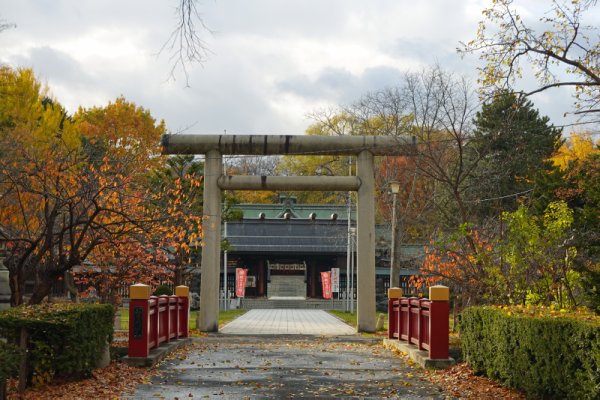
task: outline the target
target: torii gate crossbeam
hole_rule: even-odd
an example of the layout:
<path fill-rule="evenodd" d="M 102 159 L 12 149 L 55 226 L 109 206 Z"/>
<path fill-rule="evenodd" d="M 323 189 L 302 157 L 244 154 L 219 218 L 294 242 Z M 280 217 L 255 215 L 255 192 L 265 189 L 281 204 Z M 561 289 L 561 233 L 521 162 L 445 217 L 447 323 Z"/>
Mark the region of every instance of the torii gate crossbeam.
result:
<path fill-rule="evenodd" d="M 218 304 L 221 230 L 221 190 L 350 190 L 358 192 L 357 216 L 357 331 L 362 332 L 374 332 L 376 327 L 375 290 L 375 236 L 374 155 L 414 155 L 414 138 L 408 137 L 364 136 L 298 136 L 250 135 L 177 135 L 163 135 L 162 142 L 162 154 L 205 154 L 203 246 L 201 271 L 200 309 L 196 326 L 203 332 L 218 332 Z M 223 175 L 222 154 L 236 155 L 357 155 L 357 177 L 232 177 Z"/>

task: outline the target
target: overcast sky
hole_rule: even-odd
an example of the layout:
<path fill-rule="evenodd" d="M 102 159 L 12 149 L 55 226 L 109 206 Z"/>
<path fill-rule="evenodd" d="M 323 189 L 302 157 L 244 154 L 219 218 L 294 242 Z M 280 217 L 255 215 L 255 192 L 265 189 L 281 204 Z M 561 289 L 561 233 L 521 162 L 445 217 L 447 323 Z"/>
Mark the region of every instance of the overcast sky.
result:
<path fill-rule="evenodd" d="M 16 67 L 32 67 L 40 79 L 48 84 L 53 95 L 72 113 L 80 106 L 105 105 L 120 95 L 150 110 L 156 118 L 165 120 L 171 133 L 185 130 L 189 133 L 286 134 L 302 134 L 311 121 L 306 114 L 324 107 L 351 103 L 364 93 L 397 84 L 403 73 L 438 63 L 448 70 L 476 79 L 477 56 L 460 59 L 455 50 L 459 43 L 473 38 L 482 10 L 490 2 L 482 0 L 222 0 L 203 0 L 199 4 L 203 19 L 212 32 L 203 34 L 211 54 L 204 64 L 190 67 L 188 88 L 181 70 L 176 71 L 176 81 L 168 79 L 171 65 L 167 54 L 157 57 L 156 53 L 167 39 L 175 24 L 175 0 L 0 0 L 0 18 L 18 25 L 0 34 L 0 62 Z M 534 97 L 535 105 L 556 124 L 564 123 L 562 114 L 570 104 L 569 93 L 554 92 Z"/>

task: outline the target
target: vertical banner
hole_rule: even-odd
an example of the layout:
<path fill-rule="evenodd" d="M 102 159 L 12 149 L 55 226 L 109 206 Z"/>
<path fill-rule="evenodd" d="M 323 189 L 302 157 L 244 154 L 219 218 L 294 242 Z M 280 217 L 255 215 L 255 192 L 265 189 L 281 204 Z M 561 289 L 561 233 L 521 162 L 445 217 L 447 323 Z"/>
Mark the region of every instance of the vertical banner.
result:
<path fill-rule="evenodd" d="M 331 271 L 331 283 L 332 293 L 339 293 L 340 291 L 340 269 L 338 268 L 332 268 Z"/>
<path fill-rule="evenodd" d="M 247 270 L 242 268 L 236 268 L 236 296 L 240 298 L 246 297 L 245 296 L 245 292 L 246 280 Z"/>
<path fill-rule="evenodd" d="M 331 299 L 332 297 L 331 285 L 330 272 L 321 272 L 322 285 L 323 293 L 323 298 L 326 299 Z"/>

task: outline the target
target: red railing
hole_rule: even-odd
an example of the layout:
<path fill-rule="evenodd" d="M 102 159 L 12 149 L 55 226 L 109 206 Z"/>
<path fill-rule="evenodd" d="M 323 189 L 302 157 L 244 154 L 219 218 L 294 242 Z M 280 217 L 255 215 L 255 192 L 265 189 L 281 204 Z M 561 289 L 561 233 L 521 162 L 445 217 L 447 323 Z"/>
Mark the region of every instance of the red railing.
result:
<path fill-rule="evenodd" d="M 449 357 L 448 351 L 449 343 L 449 300 L 434 300 L 400 297 L 402 298 L 389 298 L 388 303 L 388 338 L 400 340 L 416 345 L 419 350 L 428 350 L 430 359 L 445 359 Z"/>
<path fill-rule="evenodd" d="M 129 306 L 129 340 L 128 357 L 148 357 L 150 350 L 157 347 L 161 344 L 182 338 L 188 337 L 189 299 L 187 293 L 185 295 L 152 297 L 139 299 L 131 298 Z"/>

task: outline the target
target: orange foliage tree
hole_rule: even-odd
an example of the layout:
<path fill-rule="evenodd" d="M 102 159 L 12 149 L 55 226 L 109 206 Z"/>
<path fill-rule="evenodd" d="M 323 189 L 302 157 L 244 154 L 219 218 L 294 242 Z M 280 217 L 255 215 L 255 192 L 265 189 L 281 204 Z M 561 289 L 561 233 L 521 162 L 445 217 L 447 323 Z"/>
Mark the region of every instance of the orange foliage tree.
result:
<path fill-rule="evenodd" d="M 418 287 L 423 286 L 427 287 L 441 282 L 450 287 L 457 297 L 461 298 L 463 306 L 479 302 L 483 299 L 489 299 L 498 297 L 497 288 L 492 279 L 490 267 L 497 259 L 494 249 L 495 237 L 486 237 L 479 231 L 463 223 L 456 234 L 438 238 L 425 248 L 425 258 L 420 270 L 421 274 L 411 278 L 413 284 Z M 471 248 L 475 244 L 475 251 Z"/>
<path fill-rule="evenodd" d="M 165 160 L 158 156 L 160 135 L 164 132 L 164 123 L 156 123 L 148 111 L 121 98 L 103 108 L 80 109 L 72 119 L 58 103 L 50 98 L 30 70 L 15 70 L 1 68 L 0 78 L 3 95 L 0 99 L 0 147 L 11 150 L 0 155 L 0 240 L 7 243 L 7 252 L 4 262 L 9 271 L 12 305 L 22 304 L 25 281 L 35 284 L 29 303 L 39 303 L 49 294 L 55 283 L 74 267 L 98 257 L 98 249 L 115 254 L 122 254 L 127 243 L 126 253 L 133 253 L 132 242 L 147 250 L 166 246 L 163 221 L 167 220 L 169 212 L 176 213 L 188 199 L 181 189 L 175 186 L 173 199 L 166 208 L 150 207 L 156 199 L 147 189 L 147 172 Z M 172 240 L 185 243 L 182 234 L 174 234 Z"/>
<path fill-rule="evenodd" d="M 84 296 L 96 295 L 104 303 L 110 303 L 116 306 L 122 303 L 122 290 L 135 283 L 142 283 L 154 286 L 171 280 L 173 272 L 167 252 L 159 247 L 124 238 L 96 247 L 88 258 L 88 262 L 79 268 L 75 276 L 76 283 L 85 287 Z"/>
<path fill-rule="evenodd" d="M 203 187 L 202 183 L 203 163 L 192 156 L 175 156 L 168 159 L 164 166 L 153 171 L 149 180 L 150 195 L 151 201 L 148 206 L 152 211 L 157 224 L 151 236 L 153 242 L 158 244 L 168 253 L 173 271 L 173 280 L 175 285 L 188 284 L 190 273 L 193 268 L 193 261 L 199 257 L 199 247 L 202 234 L 202 203 Z"/>

